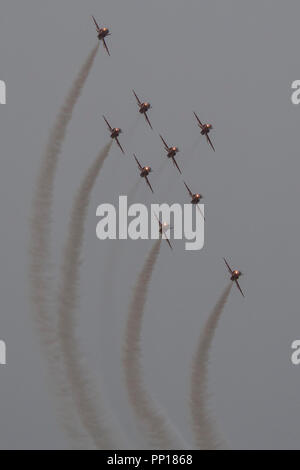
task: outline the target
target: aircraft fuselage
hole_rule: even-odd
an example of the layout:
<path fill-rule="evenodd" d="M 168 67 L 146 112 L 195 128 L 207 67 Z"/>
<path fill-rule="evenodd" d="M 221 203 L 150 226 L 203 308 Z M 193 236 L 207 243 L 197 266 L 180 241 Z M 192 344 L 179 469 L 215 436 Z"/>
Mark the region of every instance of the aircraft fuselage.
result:
<path fill-rule="evenodd" d="M 194 194 L 196 195 L 193 195 L 191 202 L 191 203 L 196 205 L 197 204 L 199 203 L 202 198 L 202 196 L 200 195 Z"/>
<path fill-rule="evenodd" d="M 109 33 L 109 29 L 107 28 L 101 28 L 99 31 L 98 35 L 98 39 L 101 40 L 105 38 Z"/>
<path fill-rule="evenodd" d="M 210 132 L 211 128 L 212 128 L 210 124 L 205 124 L 202 129 L 201 131 L 201 135 L 206 135 Z"/>
<path fill-rule="evenodd" d="M 111 133 L 111 138 L 116 138 L 120 135 L 121 131 L 122 130 L 118 128 L 114 128 Z"/>
<path fill-rule="evenodd" d="M 232 273 L 231 280 L 234 281 L 238 280 L 241 275 L 241 272 L 237 270 L 234 270 Z"/>
<path fill-rule="evenodd" d="M 140 175 L 142 177 L 147 177 L 151 171 L 151 168 L 149 167 L 144 167 L 141 172 Z"/>
<path fill-rule="evenodd" d="M 144 102 L 146 103 L 142 103 L 140 106 L 139 112 L 142 114 L 146 113 L 150 108 L 150 103 Z"/>

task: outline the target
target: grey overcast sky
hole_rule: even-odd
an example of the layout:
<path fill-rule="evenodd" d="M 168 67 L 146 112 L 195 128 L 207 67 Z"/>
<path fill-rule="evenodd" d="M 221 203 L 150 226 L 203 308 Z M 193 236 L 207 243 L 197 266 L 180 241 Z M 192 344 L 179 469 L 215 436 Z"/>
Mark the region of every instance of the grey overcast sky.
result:
<path fill-rule="evenodd" d="M 47 373 L 33 324 L 29 293 L 28 264 L 29 216 L 34 185 L 48 133 L 72 80 L 96 41 L 91 13 L 111 29 L 110 59 L 101 46 L 68 132 L 57 174 L 53 215 L 53 261 L 57 273 L 72 200 L 83 175 L 108 137 L 102 114 L 124 129 L 123 142 L 128 154 L 124 157 L 114 145 L 93 193 L 87 224 L 83 255 L 79 336 L 89 369 L 99 381 L 135 448 L 140 444 L 133 417 L 128 403 L 120 365 L 121 343 L 131 290 L 151 243 L 146 241 L 113 243 L 96 239 L 96 207 L 103 202 L 114 202 L 134 184 L 137 173 L 132 156 L 133 151 L 158 170 L 163 154 L 157 133 L 150 130 L 141 118 L 136 125 L 136 105 L 131 89 L 152 102 L 151 119 L 154 127 L 171 143 L 180 147 L 178 158 L 188 185 L 204 194 L 206 217 L 204 250 L 186 253 L 182 240 L 174 242 L 174 254 L 164 244 L 151 285 L 143 332 L 144 364 L 147 384 L 190 443 L 192 439 L 188 405 L 190 364 L 202 326 L 227 281 L 223 256 L 246 273 L 241 282 L 246 298 L 233 288 L 215 337 L 210 365 L 211 408 L 230 447 L 236 449 L 299 449 L 299 367 L 291 365 L 291 342 L 300 338 L 299 296 L 300 264 L 299 240 L 300 108 L 291 103 L 291 83 L 300 77 L 299 50 L 299 25 L 300 5 L 297 0 L 211 0 L 207 2 L 196 0 L 85 0 L 2 0 L 0 12 L 0 78 L 7 83 L 7 104 L 0 107 L 0 143 L 1 157 L 0 190 L 1 233 L 0 252 L 0 337 L 6 341 L 8 365 L 0 367 L 0 448 L 5 449 L 25 449 L 66 448 L 68 442 L 58 423 L 55 403 L 47 382 Z M 157 201 L 188 202 L 187 194 L 175 169 L 168 164 L 160 177 L 151 175 Z M 200 139 L 195 151 L 191 152 L 198 135 L 193 110 L 205 121 L 212 122 L 215 153 Z M 147 188 L 141 185 L 137 197 L 139 201 L 151 201 Z"/>

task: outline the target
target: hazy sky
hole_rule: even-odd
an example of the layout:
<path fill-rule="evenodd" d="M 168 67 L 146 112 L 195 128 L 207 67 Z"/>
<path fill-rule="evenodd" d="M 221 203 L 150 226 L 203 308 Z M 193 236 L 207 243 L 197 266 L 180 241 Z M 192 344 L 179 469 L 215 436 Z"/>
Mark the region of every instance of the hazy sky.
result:
<path fill-rule="evenodd" d="M 246 274 L 240 281 L 246 295 L 245 299 L 233 288 L 215 338 L 210 367 L 211 407 L 230 448 L 299 448 L 299 369 L 290 362 L 292 340 L 300 339 L 299 294 L 299 134 L 300 108 L 290 103 L 291 83 L 299 78 L 299 1 L 186 0 L 105 0 L 101 1 L 57 0 L 7 0 L 2 2 L 0 20 L 0 79 L 7 83 L 7 104 L 0 107 L 1 162 L 0 185 L 1 239 L 0 296 L 1 300 L 0 337 L 6 341 L 8 365 L 0 368 L 0 447 L 4 449 L 23 448 L 65 448 L 68 442 L 57 421 L 55 404 L 47 380 L 47 374 L 34 327 L 29 299 L 28 254 L 30 207 L 36 178 L 48 133 L 71 82 L 96 41 L 95 28 L 91 21 L 91 13 L 112 30 L 109 39 L 110 59 L 101 46 L 93 69 L 70 126 L 57 174 L 53 220 L 54 266 L 58 271 L 72 200 L 82 177 L 102 146 L 109 140 L 101 115 L 105 114 L 113 124 L 123 128 L 122 142 L 127 152 L 124 157 L 114 145 L 97 183 L 90 208 L 84 246 L 81 285 L 80 334 L 82 347 L 92 374 L 99 378 L 103 389 L 135 447 L 139 446 L 138 434 L 128 402 L 120 365 L 121 343 L 131 289 L 152 242 L 107 242 L 96 239 L 96 207 L 103 202 L 114 202 L 131 188 L 138 176 L 132 152 L 156 169 L 161 165 L 163 150 L 156 131 L 160 132 L 170 144 L 179 146 L 178 163 L 182 166 L 185 182 L 204 195 L 206 217 L 204 250 L 186 253 L 183 241 L 174 241 L 174 254 L 164 243 L 156 268 L 146 311 L 143 340 L 145 372 L 149 387 L 188 440 L 192 441 L 188 402 L 191 361 L 202 326 L 227 281 L 223 255 Z M 137 201 L 188 202 L 188 196 L 176 170 L 169 163 L 161 175 L 151 174 L 155 196 L 141 183 Z M 198 134 L 192 110 L 204 120 L 213 124 L 214 153 L 202 138 L 192 154 Z M 153 107 L 150 116 L 156 132 L 151 132 L 141 116 L 137 124 L 137 110 L 132 88 L 143 98 L 150 100 Z"/>

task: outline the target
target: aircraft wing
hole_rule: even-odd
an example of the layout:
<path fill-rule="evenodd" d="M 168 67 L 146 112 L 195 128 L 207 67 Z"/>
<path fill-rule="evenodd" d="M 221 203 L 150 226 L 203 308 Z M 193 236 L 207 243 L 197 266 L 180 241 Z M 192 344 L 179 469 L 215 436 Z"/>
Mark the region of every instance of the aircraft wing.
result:
<path fill-rule="evenodd" d="M 190 196 L 193 197 L 193 194 L 190 189 L 184 181 L 184 184 L 189 193 Z"/>
<path fill-rule="evenodd" d="M 205 217 L 198 204 L 196 206 L 198 210 L 202 216 L 205 221 Z"/>
<path fill-rule="evenodd" d="M 149 119 L 146 112 L 144 114 L 145 118 L 151 129 L 153 129 Z"/>
<path fill-rule="evenodd" d="M 157 215 L 158 214 L 154 214 L 159 224 L 161 231 L 162 229 L 161 234 L 162 239 L 164 237 L 168 244 L 171 250 L 173 250 L 173 248 L 171 244 L 169 239 L 167 237 L 165 233 L 164 231 L 163 233 L 162 227 L 162 223 L 159 219 Z"/>
<path fill-rule="evenodd" d="M 144 169 L 143 168 L 136 156 L 137 155 L 133 154 L 134 157 L 140 170 Z"/>
<path fill-rule="evenodd" d="M 238 281 L 236 279 L 235 282 L 239 290 L 243 297 L 245 297 L 243 292 L 240 286 Z"/>
<path fill-rule="evenodd" d="M 164 145 L 166 150 L 169 150 L 169 148 L 166 142 L 160 134 L 160 137 Z"/>
<path fill-rule="evenodd" d="M 121 150 L 124 155 L 125 153 L 120 143 L 118 138 L 116 137 L 115 139 L 117 144 Z"/>
<path fill-rule="evenodd" d="M 206 137 L 208 142 L 211 146 L 214 151 L 215 151 L 215 149 L 209 136 L 206 134 Z"/>
<path fill-rule="evenodd" d="M 153 193 L 154 193 L 153 189 L 151 185 L 147 176 L 145 176 L 145 179 L 148 185 L 152 192 Z"/>
<path fill-rule="evenodd" d="M 178 170 L 181 175 L 182 173 L 175 159 L 175 157 L 172 157 L 172 160 L 174 164 Z"/>
<path fill-rule="evenodd" d="M 200 127 L 203 128 L 203 125 L 196 113 L 194 111 L 194 115 L 197 120 Z"/>
<path fill-rule="evenodd" d="M 162 224 L 158 217 L 156 213 L 154 213 L 155 216 L 159 224 L 160 228 L 162 228 Z"/>
<path fill-rule="evenodd" d="M 100 29 L 100 28 L 94 16 L 92 16 L 94 22 L 98 33 L 99 33 Z"/>
<path fill-rule="evenodd" d="M 103 117 L 110 131 L 112 131 L 112 128 L 107 120 L 103 114 Z"/>
<path fill-rule="evenodd" d="M 154 213 L 155 216 L 159 224 L 160 230 L 161 230 L 161 234 L 163 234 L 163 228 L 162 223 L 158 217 L 156 213 Z"/>
<path fill-rule="evenodd" d="M 104 47 L 106 50 L 109 56 L 110 56 L 110 53 L 106 42 L 105 38 L 102 39 Z"/>
<path fill-rule="evenodd" d="M 165 239 L 167 242 L 171 250 L 173 250 L 173 248 L 171 244 L 169 239 L 168 238 L 164 232 L 162 235 L 162 238 L 164 234 Z"/>
<path fill-rule="evenodd" d="M 224 261 L 230 273 L 233 274 L 233 272 L 225 258 L 223 258 Z"/>
<path fill-rule="evenodd" d="M 134 90 L 132 90 L 135 97 L 139 106 L 142 104 Z"/>

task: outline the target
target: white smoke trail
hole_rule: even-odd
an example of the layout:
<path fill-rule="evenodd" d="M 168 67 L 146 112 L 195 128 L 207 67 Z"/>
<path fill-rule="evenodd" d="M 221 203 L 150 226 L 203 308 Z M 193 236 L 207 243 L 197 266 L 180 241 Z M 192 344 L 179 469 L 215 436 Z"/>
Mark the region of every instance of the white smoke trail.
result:
<path fill-rule="evenodd" d="M 204 450 L 211 450 L 220 448 L 224 445 L 222 441 L 218 436 L 214 421 L 207 407 L 208 391 L 208 370 L 209 355 L 212 342 L 218 323 L 220 317 L 231 290 L 232 282 L 230 284 L 226 287 L 210 315 L 205 325 L 200 337 L 196 354 L 194 358 L 191 382 L 191 398 L 190 402 L 195 440 L 197 448 Z"/>
<path fill-rule="evenodd" d="M 130 402 L 137 417 L 140 425 L 148 440 L 151 448 L 158 449 L 180 449 L 185 447 L 185 445 L 173 429 L 167 418 L 154 402 L 148 393 L 143 382 L 143 377 L 141 361 L 142 354 L 140 345 L 143 314 L 151 278 L 160 249 L 161 240 L 157 240 L 153 246 L 149 254 L 139 275 L 134 289 L 133 296 L 129 309 L 129 313 L 126 327 L 123 362 L 125 373 L 126 384 Z"/>
<path fill-rule="evenodd" d="M 76 337 L 76 323 L 75 312 L 78 301 L 78 285 L 80 261 L 80 256 L 82 248 L 85 222 L 91 193 L 99 173 L 112 145 L 112 140 L 100 153 L 83 180 L 74 201 L 69 225 L 68 238 L 64 249 L 59 292 L 58 310 L 59 332 L 66 376 L 72 388 L 72 395 L 78 411 L 82 424 L 89 433 L 98 449 L 115 449 L 117 444 L 113 438 L 112 432 L 106 421 L 105 411 L 99 406 L 97 392 L 81 361 L 81 355 Z"/>
<path fill-rule="evenodd" d="M 65 388 L 65 381 L 59 365 L 59 355 L 57 339 L 56 322 L 53 316 L 53 306 L 51 298 L 51 281 L 49 273 L 51 267 L 49 262 L 50 240 L 51 213 L 53 194 L 54 180 L 57 168 L 58 159 L 66 133 L 68 125 L 72 117 L 74 107 L 77 102 L 93 64 L 99 45 L 98 43 L 90 53 L 74 81 L 56 120 L 50 135 L 38 177 L 33 200 L 31 223 L 30 262 L 31 295 L 34 308 L 34 317 L 44 352 L 48 361 L 50 372 L 55 382 L 57 392 L 65 403 L 61 406 L 60 413 L 69 436 L 78 443 L 81 448 L 85 439 L 84 435 L 79 432 L 67 404 L 68 399 Z"/>

